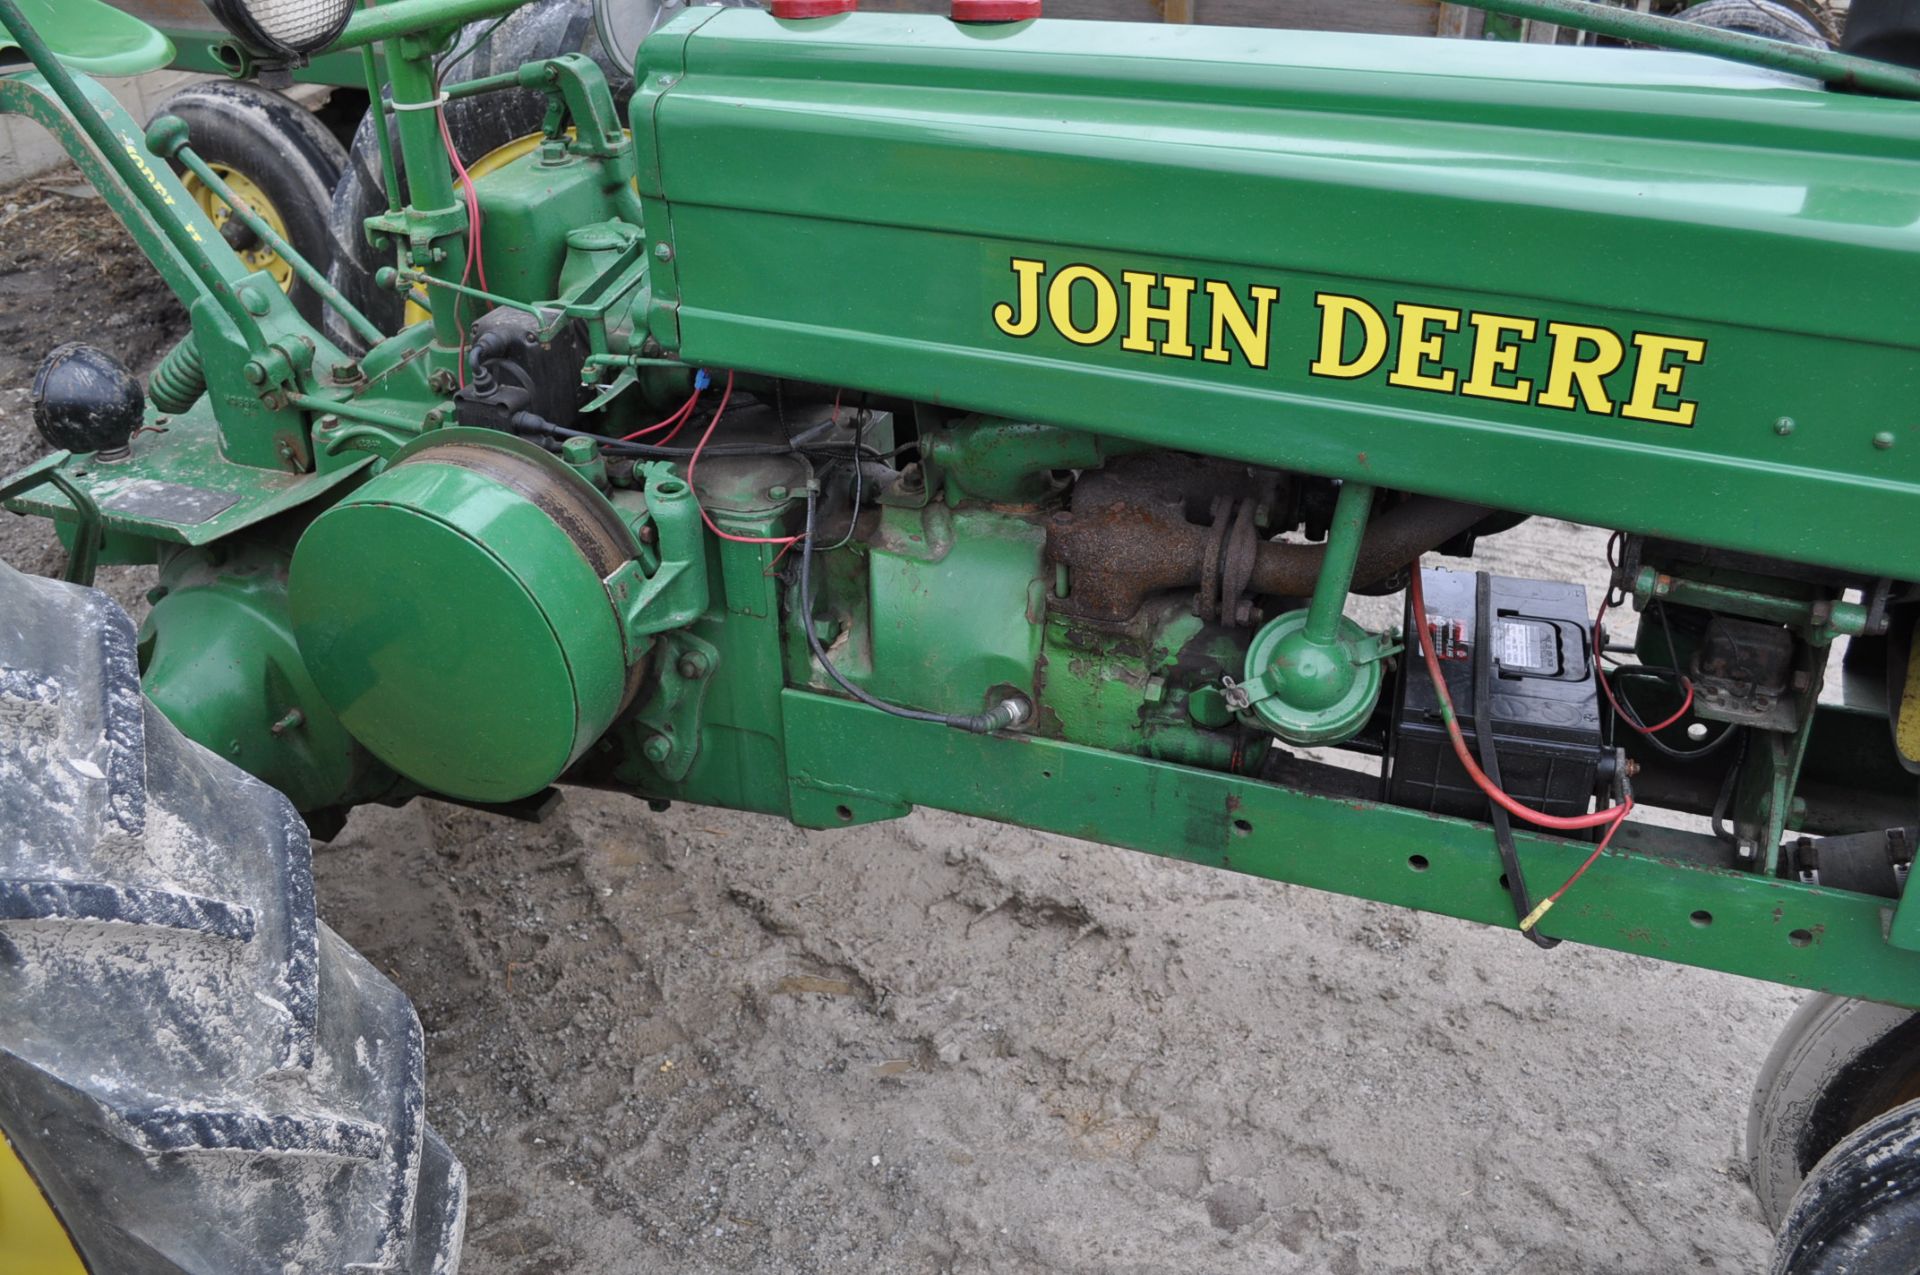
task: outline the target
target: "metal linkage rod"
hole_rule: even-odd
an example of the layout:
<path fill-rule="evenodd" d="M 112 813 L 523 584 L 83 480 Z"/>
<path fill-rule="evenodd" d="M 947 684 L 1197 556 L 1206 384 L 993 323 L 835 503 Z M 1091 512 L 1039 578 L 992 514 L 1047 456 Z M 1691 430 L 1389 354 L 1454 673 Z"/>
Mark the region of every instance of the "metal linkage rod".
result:
<path fill-rule="evenodd" d="M 269 246 L 320 299 L 342 317 L 369 346 L 380 343 L 386 335 L 333 286 L 331 282 L 232 189 L 217 172 L 188 146 L 188 127 L 176 116 L 164 116 L 149 127 L 148 144 L 160 157 L 171 159 L 183 164 L 213 192 L 249 230 Z"/>
<path fill-rule="evenodd" d="M 391 0 L 353 14 L 339 37 L 327 51 L 340 51 L 408 35 L 435 30 L 450 30 L 471 21 L 501 15 L 521 6 L 526 0 Z"/>
<path fill-rule="evenodd" d="M 1345 482 L 1338 493 L 1335 511 L 1328 530 L 1325 555 L 1311 599 L 1304 631 L 1307 640 L 1317 645 L 1330 646 L 1337 639 L 1367 526 L 1374 494 L 1373 486 L 1356 482 Z"/>
<path fill-rule="evenodd" d="M 1907 98 L 1920 98 L 1920 72 L 1870 59 L 1773 40 L 1581 0 L 1463 0 L 1474 8 L 1521 18 L 1548 21 L 1586 31 L 1684 52 L 1693 52 L 1805 76 L 1833 85 Z"/>
<path fill-rule="evenodd" d="M 0 0 L 0 26 L 6 29 L 67 112 L 205 292 L 215 297 L 244 332 L 257 332 L 257 324 L 234 299 L 232 289 L 215 256 L 178 209 L 166 186 L 172 175 L 155 173 L 132 147 L 132 140 L 117 136 L 89 99 L 85 90 L 25 16 L 16 0 Z"/>

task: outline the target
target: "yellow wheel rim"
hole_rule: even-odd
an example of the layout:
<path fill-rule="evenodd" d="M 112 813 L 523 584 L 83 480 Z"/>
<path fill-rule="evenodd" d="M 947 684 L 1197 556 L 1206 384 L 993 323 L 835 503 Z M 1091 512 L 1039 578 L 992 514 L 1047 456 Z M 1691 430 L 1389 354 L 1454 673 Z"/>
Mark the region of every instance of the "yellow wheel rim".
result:
<path fill-rule="evenodd" d="M 255 182 L 242 173 L 228 166 L 216 163 L 209 166 L 232 190 L 236 197 L 262 218 L 283 241 L 288 235 L 286 224 L 279 210 Z M 238 254 L 250 269 L 269 273 L 284 291 L 291 289 L 294 279 L 293 269 L 265 243 L 255 243 L 252 247 Z M 186 173 L 182 178 L 185 188 L 218 229 L 224 230 L 233 216 L 232 209 L 193 173 Z"/>
<path fill-rule="evenodd" d="M 544 133 L 536 132 L 509 142 L 484 155 L 468 167 L 469 176 L 476 181 L 503 168 L 535 151 L 544 139 Z M 408 327 L 432 318 L 430 312 L 410 297 L 406 305 L 404 322 Z"/>
<path fill-rule="evenodd" d="M 0 1270 L 27 1275 L 87 1275 L 86 1268 L 67 1234 L 37 1184 L 4 1135 L 0 1133 Z"/>

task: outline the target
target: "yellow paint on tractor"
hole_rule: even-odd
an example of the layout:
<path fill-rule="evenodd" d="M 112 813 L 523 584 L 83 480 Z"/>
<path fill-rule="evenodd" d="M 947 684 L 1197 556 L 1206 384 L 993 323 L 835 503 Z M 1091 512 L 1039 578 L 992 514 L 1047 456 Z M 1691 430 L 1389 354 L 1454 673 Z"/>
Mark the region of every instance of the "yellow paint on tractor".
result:
<path fill-rule="evenodd" d="M 0 1270 L 12 1275 L 87 1275 L 87 1268 L 32 1175 L 0 1132 Z"/>
<path fill-rule="evenodd" d="M 481 157 L 468 167 L 469 176 L 476 182 L 536 150 L 545 137 L 544 133 L 536 132 L 509 142 Z M 408 327 L 426 321 L 431 317 L 430 312 L 411 296 L 405 308 L 405 322 Z"/>
<path fill-rule="evenodd" d="M 1910 762 L 1920 762 L 1920 641 L 1915 641 L 1910 648 L 1904 685 L 1895 725 L 1895 741 L 1899 754 Z"/>
<path fill-rule="evenodd" d="M 242 172 L 222 164 L 209 165 L 245 204 L 260 217 L 284 240 L 289 234 L 282 214 L 255 182 Z M 290 290 L 294 281 L 293 268 L 262 241 L 238 254 L 251 270 L 268 272 L 283 290 Z M 232 216 L 232 210 L 191 172 L 180 175 L 184 187 L 217 228 L 223 229 Z"/>

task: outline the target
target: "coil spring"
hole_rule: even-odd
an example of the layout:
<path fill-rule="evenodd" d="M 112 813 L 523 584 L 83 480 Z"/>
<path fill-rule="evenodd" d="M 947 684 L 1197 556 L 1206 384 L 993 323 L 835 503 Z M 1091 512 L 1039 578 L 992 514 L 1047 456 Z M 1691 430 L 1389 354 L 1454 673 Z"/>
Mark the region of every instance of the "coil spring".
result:
<path fill-rule="evenodd" d="M 179 415 L 191 408 L 207 390 L 207 380 L 203 362 L 193 337 L 189 336 L 180 341 L 165 357 L 152 373 L 149 382 L 149 397 L 156 408 L 167 414 Z"/>

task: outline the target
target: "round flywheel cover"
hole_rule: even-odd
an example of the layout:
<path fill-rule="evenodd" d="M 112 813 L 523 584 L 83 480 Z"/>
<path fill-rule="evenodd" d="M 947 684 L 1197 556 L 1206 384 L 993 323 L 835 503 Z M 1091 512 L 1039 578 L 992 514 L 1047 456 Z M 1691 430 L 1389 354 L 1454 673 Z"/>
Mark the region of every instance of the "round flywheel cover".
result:
<path fill-rule="evenodd" d="M 528 796 L 552 782 L 601 734 L 630 697 L 639 671 L 627 665 L 620 623 L 602 581 L 632 554 L 631 535 L 603 499 L 565 466 L 535 449 L 461 430 L 405 450 L 384 471 L 314 520 L 297 545 L 288 582 L 292 620 L 302 657 L 322 695 L 354 736 L 385 763 L 430 791 L 469 801 L 502 802 Z"/>

